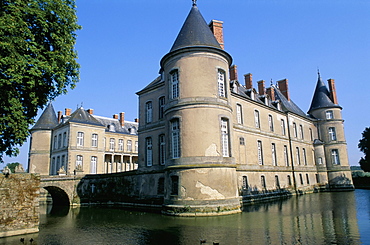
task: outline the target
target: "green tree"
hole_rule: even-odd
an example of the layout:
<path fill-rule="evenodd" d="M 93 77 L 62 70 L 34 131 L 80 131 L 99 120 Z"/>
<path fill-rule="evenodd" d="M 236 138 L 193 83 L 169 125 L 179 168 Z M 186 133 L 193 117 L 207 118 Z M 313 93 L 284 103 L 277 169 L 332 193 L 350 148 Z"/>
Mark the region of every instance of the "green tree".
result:
<path fill-rule="evenodd" d="M 368 172 L 370 172 L 370 127 L 366 127 L 362 134 L 362 138 L 359 142 L 358 147 L 364 154 L 365 156 L 361 158 L 359 162 L 361 167 L 363 171 Z"/>
<path fill-rule="evenodd" d="M 15 168 L 19 165 L 21 164 L 18 162 L 12 162 L 14 163 L 9 163 L 5 166 L 9 167 L 9 168 L 13 174 L 14 172 L 15 174 Z"/>
<path fill-rule="evenodd" d="M 77 54 L 74 48 L 76 37 L 75 32 L 81 28 L 77 23 L 75 0 L 0 0 L 0 89 L 1 93 L 0 100 L 0 162 L 2 162 L 3 155 L 16 156 L 19 151 L 17 147 L 23 144 L 29 134 L 28 127 L 33 123 L 38 110 L 59 95 L 67 93 L 67 88 L 74 88 L 79 79 L 79 65 L 76 60 Z"/>

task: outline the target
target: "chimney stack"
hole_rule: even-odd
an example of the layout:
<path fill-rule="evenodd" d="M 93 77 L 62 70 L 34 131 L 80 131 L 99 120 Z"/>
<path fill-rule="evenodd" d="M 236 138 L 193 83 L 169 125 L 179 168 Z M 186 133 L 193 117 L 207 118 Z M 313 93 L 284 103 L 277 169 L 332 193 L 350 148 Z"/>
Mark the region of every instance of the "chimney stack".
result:
<path fill-rule="evenodd" d="M 126 113 L 122 112 L 118 115 L 121 116 L 119 118 L 120 124 L 123 128 L 124 126 L 124 114 Z"/>
<path fill-rule="evenodd" d="M 113 119 L 118 119 L 118 114 L 114 114 L 113 117 Z"/>
<path fill-rule="evenodd" d="M 65 108 L 65 114 L 66 116 L 70 116 L 71 114 L 71 109 L 69 108 Z"/>
<path fill-rule="evenodd" d="M 258 89 L 259 95 L 263 96 L 264 94 L 265 96 L 265 81 L 263 80 L 261 80 L 257 82 L 258 84 Z"/>
<path fill-rule="evenodd" d="M 330 95 L 331 99 L 334 104 L 338 104 L 337 96 L 336 91 L 334 79 L 329 79 L 327 80 L 328 82 Z"/>
<path fill-rule="evenodd" d="M 213 20 L 209 23 L 209 28 L 210 28 L 213 34 L 223 50 L 224 48 L 223 30 L 223 21 Z"/>
<path fill-rule="evenodd" d="M 290 97 L 288 87 L 288 80 L 286 79 L 281 80 L 277 81 L 279 88 L 279 89 L 286 98 L 289 102 L 290 101 Z"/>
<path fill-rule="evenodd" d="M 139 123 L 139 119 L 137 118 L 136 117 L 134 121 L 137 123 Z"/>
<path fill-rule="evenodd" d="M 62 111 L 58 111 L 58 123 L 62 122 L 61 121 L 61 120 L 63 113 Z"/>
<path fill-rule="evenodd" d="M 230 74 L 230 79 L 231 81 L 236 80 L 238 80 L 237 67 L 236 65 L 232 65 L 229 70 Z"/>
<path fill-rule="evenodd" d="M 275 92 L 273 87 L 270 87 L 266 89 L 266 92 L 268 96 L 269 96 L 272 101 L 275 101 Z"/>
<path fill-rule="evenodd" d="M 244 76 L 245 81 L 245 85 L 246 89 L 251 89 L 253 88 L 252 79 L 252 74 L 250 73 L 246 74 Z"/>

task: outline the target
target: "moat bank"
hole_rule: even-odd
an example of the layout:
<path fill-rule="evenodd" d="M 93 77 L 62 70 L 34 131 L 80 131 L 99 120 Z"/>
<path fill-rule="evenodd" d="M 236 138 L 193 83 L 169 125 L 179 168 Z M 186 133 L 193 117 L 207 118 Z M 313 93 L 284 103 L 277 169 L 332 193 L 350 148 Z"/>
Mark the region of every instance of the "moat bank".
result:
<path fill-rule="evenodd" d="M 356 190 L 352 192 L 338 192 L 311 194 L 299 196 L 273 202 L 246 206 L 242 213 L 227 216 L 205 217 L 175 217 L 158 214 L 113 208 L 84 207 L 62 210 L 44 210 L 40 217 L 40 233 L 0 239 L 0 244 L 20 244 L 19 239 L 23 236 L 28 242 L 31 237 L 35 240 L 33 244 L 151 244 L 199 244 L 200 239 L 207 239 L 207 245 L 217 241 L 221 244 L 329 244 L 370 244 L 370 236 L 368 232 L 370 225 L 370 190 Z"/>

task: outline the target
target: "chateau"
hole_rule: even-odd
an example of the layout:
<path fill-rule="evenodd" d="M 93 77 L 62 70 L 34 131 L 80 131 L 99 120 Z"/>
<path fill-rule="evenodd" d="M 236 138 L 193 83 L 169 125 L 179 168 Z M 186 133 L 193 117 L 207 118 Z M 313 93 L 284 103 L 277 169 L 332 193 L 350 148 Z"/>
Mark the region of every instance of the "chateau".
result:
<path fill-rule="evenodd" d="M 224 50 L 222 22 L 213 20 L 208 26 L 194 2 L 191 10 L 170 50 L 161 60 L 160 76 L 139 92 L 139 109 L 141 121 L 139 127 L 139 171 L 147 176 L 147 183 L 156 183 L 141 193 L 149 197 L 163 195 L 165 208 L 186 207 L 192 211 L 203 210 L 238 212 L 240 207 L 240 197 L 263 193 L 288 191 L 295 193 L 311 191 L 353 188 L 348 159 L 341 108 L 338 103 L 333 79 L 329 79 L 329 90 L 319 76 L 309 111 L 305 114 L 291 99 L 287 79 L 278 81 L 276 85 L 266 86 L 265 81 L 258 81 L 257 90 L 253 87 L 252 74 L 244 74 L 244 81 L 239 81 L 236 67 L 232 62 L 232 56 Z"/>
<path fill-rule="evenodd" d="M 124 120 L 124 113 L 117 114 L 110 118 L 93 115 L 93 109 L 85 110 L 81 107 L 72 113 L 70 108 L 65 109 L 65 115 L 60 110 L 57 117 L 51 103 L 50 103 L 31 130 L 31 139 L 29 155 L 29 172 L 44 175 L 70 175 L 93 174 L 110 173 L 128 171 L 133 170 L 137 168 L 138 139 L 137 134 L 138 122 L 128 122 Z"/>
<path fill-rule="evenodd" d="M 77 109 L 73 114 L 68 108 L 63 116 L 59 111 L 57 117 L 50 103 L 32 130 L 29 165 L 30 172 L 53 175 L 96 174 L 135 170 L 114 177 L 125 179 L 127 200 L 144 204 L 156 204 L 167 214 L 196 215 L 207 213 L 211 215 L 241 212 L 242 203 L 257 199 L 309 192 L 340 190 L 354 190 L 348 160 L 343 121 L 333 79 L 328 79 L 328 87 L 324 84 L 319 73 L 309 110 L 306 114 L 293 101 L 286 78 L 268 86 L 263 80 L 257 82 L 257 88 L 253 86 L 252 74 L 248 73 L 240 80 L 231 55 L 224 50 L 223 35 L 223 22 L 214 20 L 207 25 L 194 0 L 193 5 L 171 49 L 160 61 L 160 75 L 139 92 L 139 122 L 125 122 L 123 113 L 106 118 L 93 115 L 92 110 Z M 98 183 L 88 179 L 81 185 L 87 193 L 85 200 L 99 191 Z"/>

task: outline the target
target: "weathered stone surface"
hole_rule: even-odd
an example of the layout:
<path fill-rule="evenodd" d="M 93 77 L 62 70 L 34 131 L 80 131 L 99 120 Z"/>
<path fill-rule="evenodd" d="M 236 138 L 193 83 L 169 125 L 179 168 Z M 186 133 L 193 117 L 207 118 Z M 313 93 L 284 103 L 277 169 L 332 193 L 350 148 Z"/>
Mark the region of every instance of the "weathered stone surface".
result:
<path fill-rule="evenodd" d="M 18 173 L 20 174 L 11 174 L 8 176 L 0 175 L 0 237 L 3 237 L 22 234 L 38 232 L 39 220 L 39 198 L 40 176 L 36 174 Z"/>

